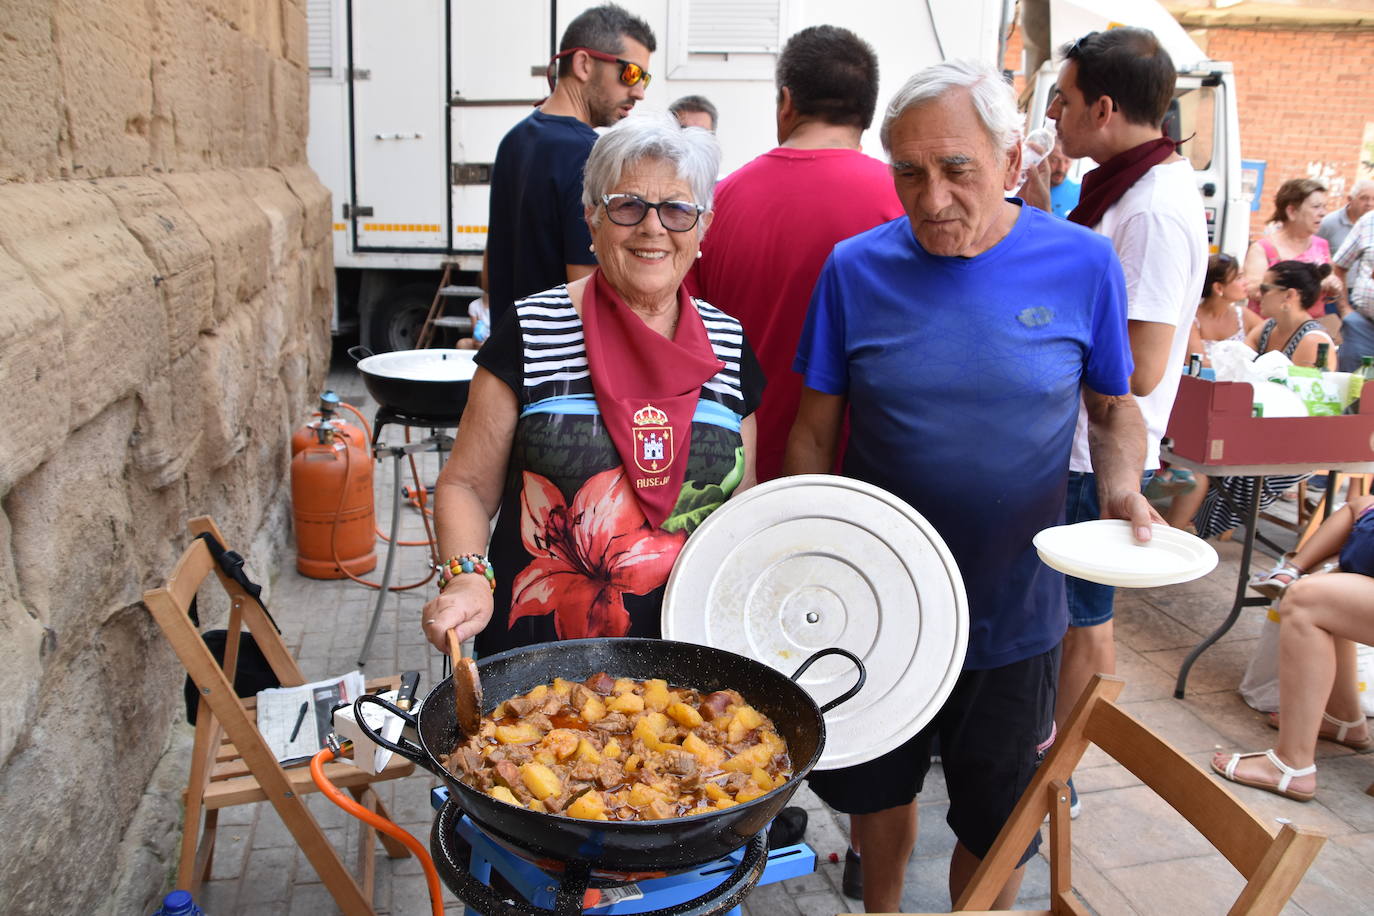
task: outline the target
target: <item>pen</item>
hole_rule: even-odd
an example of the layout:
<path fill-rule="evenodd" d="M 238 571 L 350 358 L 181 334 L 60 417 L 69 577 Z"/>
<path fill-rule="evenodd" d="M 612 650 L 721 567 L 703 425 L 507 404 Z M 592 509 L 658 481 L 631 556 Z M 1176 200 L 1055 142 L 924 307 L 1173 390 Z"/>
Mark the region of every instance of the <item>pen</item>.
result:
<path fill-rule="evenodd" d="M 309 702 L 303 702 L 300 707 L 298 716 L 288 741 L 293 742 L 296 740 L 309 707 Z"/>

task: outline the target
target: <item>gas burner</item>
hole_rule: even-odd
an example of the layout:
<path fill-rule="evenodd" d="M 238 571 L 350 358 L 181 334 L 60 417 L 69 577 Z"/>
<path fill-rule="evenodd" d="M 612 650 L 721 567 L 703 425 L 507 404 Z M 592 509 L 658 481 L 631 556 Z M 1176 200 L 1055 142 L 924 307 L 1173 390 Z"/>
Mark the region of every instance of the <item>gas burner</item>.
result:
<path fill-rule="evenodd" d="M 431 853 L 443 882 L 474 912 L 490 916 L 579 916 L 584 913 L 619 913 L 618 904 L 636 901 L 635 912 L 644 916 L 716 916 L 734 910 L 755 886 L 814 872 L 816 854 L 804 843 L 769 852 L 766 830 L 759 833 L 736 853 L 692 870 L 628 884 L 610 884 L 594 878 L 585 862 L 559 863 L 562 872 L 555 874 L 537 868 L 473 824 L 449 797 L 447 788 L 439 787 L 431 792 L 431 803 L 439 812 L 431 831 Z M 493 877 L 497 877 L 514 892 L 494 890 Z"/>

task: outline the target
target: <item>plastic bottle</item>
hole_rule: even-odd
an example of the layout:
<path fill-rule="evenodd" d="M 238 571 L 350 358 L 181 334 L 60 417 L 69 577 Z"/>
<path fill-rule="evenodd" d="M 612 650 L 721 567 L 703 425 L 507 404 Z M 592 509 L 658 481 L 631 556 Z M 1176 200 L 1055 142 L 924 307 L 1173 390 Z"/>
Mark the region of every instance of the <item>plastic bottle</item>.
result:
<path fill-rule="evenodd" d="M 1055 147 L 1056 139 L 1055 132 L 1051 129 L 1043 126 L 1030 132 L 1022 142 L 1022 168 L 1018 184 L 1018 190 L 1025 184 L 1030 171 L 1040 164 Z"/>
<path fill-rule="evenodd" d="M 1359 414 L 1362 389 L 1369 380 L 1374 379 L 1374 356 L 1364 356 L 1359 367 L 1352 373 L 1349 385 L 1349 405 L 1344 409 L 1343 414 Z"/>
<path fill-rule="evenodd" d="M 167 894 L 160 907 L 152 916 L 205 916 L 205 912 L 196 904 L 188 891 L 177 889 Z"/>

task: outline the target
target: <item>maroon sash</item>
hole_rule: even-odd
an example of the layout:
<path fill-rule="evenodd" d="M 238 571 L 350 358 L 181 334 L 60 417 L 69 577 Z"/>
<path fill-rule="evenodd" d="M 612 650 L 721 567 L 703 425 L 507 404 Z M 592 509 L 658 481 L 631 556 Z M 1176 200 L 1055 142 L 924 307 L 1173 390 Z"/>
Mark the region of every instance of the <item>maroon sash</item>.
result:
<path fill-rule="evenodd" d="M 1079 202 L 1067 218 L 1071 221 L 1090 228 L 1097 224 L 1108 209 L 1115 203 L 1150 169 L 1169 158 L 1177 150 L 1174 141 L 1167 137 L 1160 137 L 1122 152 L 1085 174 L 1082 180 Z"/>
<path fill-rule="evenodd" d="M 715 355 L 700 316 L 684 288 L 678 290 L 679 315 L 675 338 L 670 340 L 648 326 L 619 297 L 598 269 L 583 290 L 582 321 L 590 376 L 601 416 L 633 487 L 638 503 L 652 529 L 660 528 L 675 506 L 685 478 L 693 418 L 702 386 L 725 366 Z"/>

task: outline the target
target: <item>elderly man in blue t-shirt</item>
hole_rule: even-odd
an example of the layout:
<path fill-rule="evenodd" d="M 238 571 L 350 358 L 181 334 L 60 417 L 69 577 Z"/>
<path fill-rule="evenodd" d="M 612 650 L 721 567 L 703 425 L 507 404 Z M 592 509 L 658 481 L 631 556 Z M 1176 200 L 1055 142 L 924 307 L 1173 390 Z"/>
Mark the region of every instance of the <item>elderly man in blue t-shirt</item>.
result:
<path fill-rule="evenodd" d="M 948 544 L 964 577 L 971 612 L 968 651 L 958 684 L 931 724 L 903 746 L 867 764 L 813 774 L 812 786 L 833 808 L 851 814 L 862 857 L 865 910 L 899 911 L 905 865 L 916 840 L 916 804 L 937 735 L 950 802 L 948 820 L 958 840 L 950 866 L 950 892 L 956 901 L 1015 805 L 1052 738 L 1059 646 L 1067 627 L 1063 576 L 1041 564 L 1030 539 L 1040 530 L 1062 523 L 1069 455 L 1081 392 L 1088 406 L 1105 516 L 1129 519 L 1139 539 L 1148 539 L 1152 512 L 1138 489 L 1145 444 L 1143 420 L 1129 392 L 1131 369 L 1122 269 L 1107 239 L 1003 196 L 1020 178 L 1020 121 L 1012 91 L 997 72 L 973 63 L 947 62 L 923 70 L 905 84 L 889 106 L 881 133 L 906 215 L 835 246 L 816 287 L 795 364 L 806 385 L 785 458 L 785 473 L 824 473 L 831 467 L 846 411 L 851 425 L 843 472 L 900 495 L 931 522 Z M 1004 909 L 1016 899 L 1020 868 L 996 904 Z"/>

